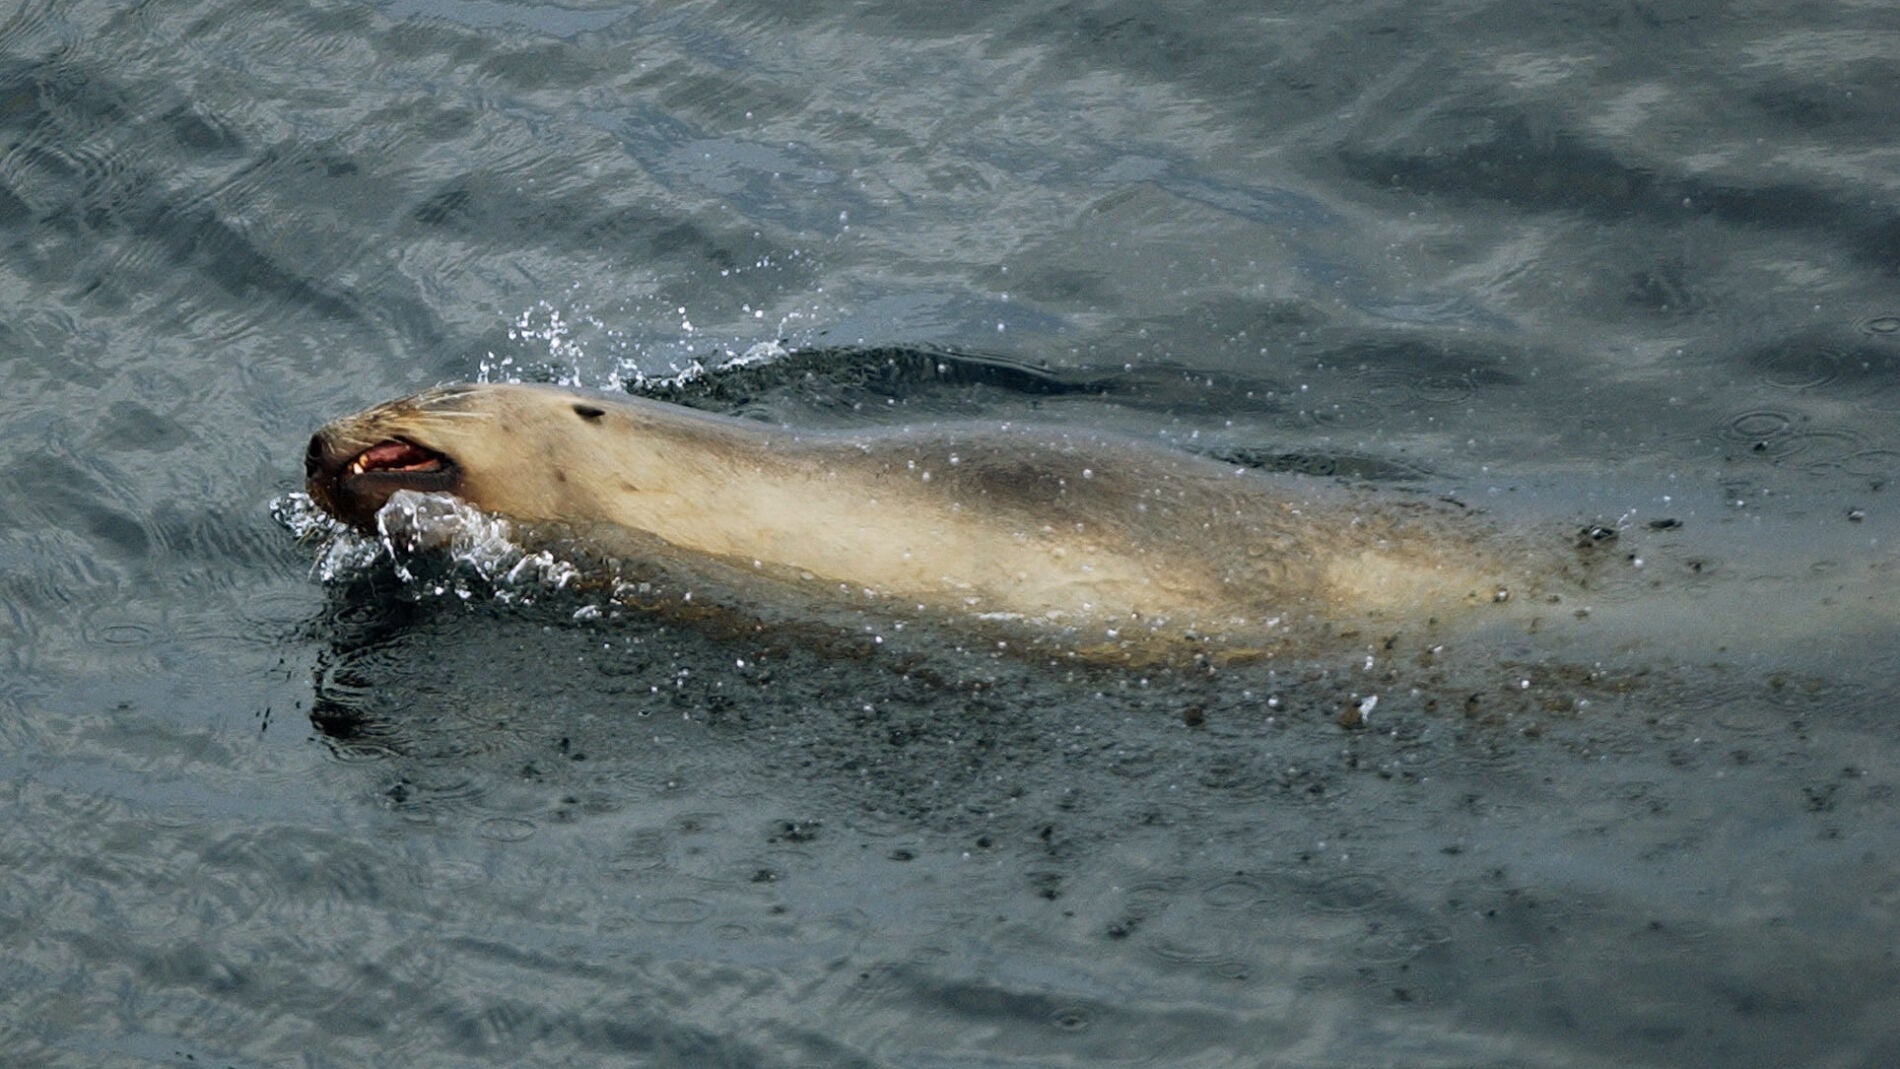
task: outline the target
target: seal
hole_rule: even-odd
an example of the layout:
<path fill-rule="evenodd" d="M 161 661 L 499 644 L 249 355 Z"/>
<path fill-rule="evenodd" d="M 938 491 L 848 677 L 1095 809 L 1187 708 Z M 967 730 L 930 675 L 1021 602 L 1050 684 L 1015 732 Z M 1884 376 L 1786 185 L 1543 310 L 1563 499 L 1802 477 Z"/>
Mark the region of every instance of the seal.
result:
<path fill-rule="evenodd" d="M 1162 648 L 1267 653 L 1378 626 L 1421 623 L 1504 600 L 1517 583 L 1511 554 L 1490 549 L 1469 520 L 1427 501 L 1371 500 L 1321 479 L 1242 470 L 1172 449 L 1073 428 L 995 423 L 842 432 L 798 430 L 632 397 L 536 385 L 484 384 L 439 387 L 329 423 L 311 437 L 305 460 L 308 492 L 321 508 L 352 527 L 374 532 L 378 512 L 398 490 L 446 493 L 521 523 L 632 553 L 657 551 L 713 565 L 742 588 L 750 575 L 820 597 L 956 619 L 1002 622 L 1095 658 L 1145 660 Z"/>

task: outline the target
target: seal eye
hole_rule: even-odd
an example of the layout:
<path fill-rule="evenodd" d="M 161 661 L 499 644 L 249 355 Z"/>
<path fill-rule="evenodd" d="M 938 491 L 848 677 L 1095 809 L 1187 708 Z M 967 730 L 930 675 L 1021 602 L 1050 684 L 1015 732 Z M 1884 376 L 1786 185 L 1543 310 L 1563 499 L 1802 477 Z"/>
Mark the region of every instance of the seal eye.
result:
<path fill-rule="evenodd" d="M 597 421 L 604 415 L 604 409 L 592 405 L 577 403 L 572 405 L 572 410 L 583 419 L 590 422 Z"/>

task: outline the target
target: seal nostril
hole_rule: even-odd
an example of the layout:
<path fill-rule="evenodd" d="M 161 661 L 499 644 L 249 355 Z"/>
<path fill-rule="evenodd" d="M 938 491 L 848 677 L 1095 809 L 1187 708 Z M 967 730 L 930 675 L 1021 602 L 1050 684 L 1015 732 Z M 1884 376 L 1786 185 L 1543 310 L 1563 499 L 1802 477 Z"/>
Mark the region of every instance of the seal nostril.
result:
<path fill-rule="evenodd" d="M 305 469 L 306 479 L 314 479 L 321 473 L 324 454 L 323 436 L 319 433 L 312 436 L 306 451 L 305 462 Z"/>

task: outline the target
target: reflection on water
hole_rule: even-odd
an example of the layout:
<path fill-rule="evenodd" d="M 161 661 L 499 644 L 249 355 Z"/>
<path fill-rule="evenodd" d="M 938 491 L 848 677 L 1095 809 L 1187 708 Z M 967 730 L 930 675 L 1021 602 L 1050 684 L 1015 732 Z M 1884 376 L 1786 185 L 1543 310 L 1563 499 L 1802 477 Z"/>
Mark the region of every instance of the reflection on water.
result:
<path fill-rule="evenodd" d="M 1893 508 L 1900 334 L 1891 171 L 1893 65 L 1878 7 L 1538 11 L 1469 0 L 1331 10 L 1109 0 L 1054 7 L 725 4 L 709 10 L 496 2 L 164 4 L 71 0 L 0 15 L 0 421 L 0 1047 L 21 1064 L 639 1064 L 1724 1065 L 1895 1063 Z M 1407 655 L 1142 674 L 1044 665 L 946 645 L 898 655 L 620 611 L 534 577 L 421 573 L 363 560 L 325 565 L 271 517 L 314 425 L 419 386 L 486 375 L 634 387 L 754 419 L 839 428 L 996 417 L 1101 427 L 1232 462 L 1456 501 L 1482 516 L 1616 532 L 1592 614 Z"/>

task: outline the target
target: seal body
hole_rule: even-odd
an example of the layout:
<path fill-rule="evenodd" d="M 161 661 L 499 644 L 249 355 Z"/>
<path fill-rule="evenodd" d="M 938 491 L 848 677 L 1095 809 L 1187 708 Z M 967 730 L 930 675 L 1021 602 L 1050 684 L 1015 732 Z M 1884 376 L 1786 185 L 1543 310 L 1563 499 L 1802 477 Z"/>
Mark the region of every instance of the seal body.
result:
<path fill-rule="evenodd" d="M 760 575 L 821 597 L 877 601 L 898 610 L 1012 623 L 1080 649 L 1137 651 L 1153 644 L 1184 643 L 1263 652 L 1384 621 L 1420 621 L 1503 600 L 1514 581 L 1507 555 L 1487 551 L 1473 524 L 1425 502 L 1372 502 L 1320 480 L 1240 470 L 1165 448 L 1062 427 L 984 424 L 847 432 L 798 431 L 642 399 L 534 385 L 463 385 L 438 388 L 335 421 L 314 434 L 305 459 L 308 490 L 320 507 L 357 528 L 373 531 L 377 512 L 397 489 L 445 492 L 528 525 L 551 525 L 602 544 L 653 547 L 683 559 L 717 563 L 726 576 Z"/>

